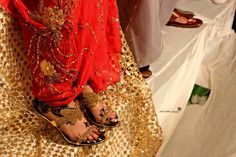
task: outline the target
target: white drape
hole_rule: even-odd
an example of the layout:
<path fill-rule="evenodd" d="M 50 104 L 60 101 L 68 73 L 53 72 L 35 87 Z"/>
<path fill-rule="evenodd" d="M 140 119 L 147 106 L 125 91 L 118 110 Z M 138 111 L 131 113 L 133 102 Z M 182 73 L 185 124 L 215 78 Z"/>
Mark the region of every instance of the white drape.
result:
<path fill-rule="evenodd" d="M 235 10 L 236 0 L 229 0 L 225 5 L 216 5 L 211 2 L 211 0 L 188 0 L 178 8 L 185 10 L 193 11 L 205 23 L 200 28 L 194 29 L 185 29 L 169 27 L 165 27 L 162 31 L 164 47 L 163 52 L 159 59 L 154 64 L 150 65 L 153 72 L 153 76 L 147 80 L 152 89 L 154 102 L 156 103 L 156 108 L 159 118 L 160 125 L 162 126 L 164 135 L 163 153 L 159 152 L 160 157 L 194 157 L 190 154 L 196 154 L 195 145 L 191 145 L 190 141 L 196 139 L 193 137 L 184 141 L 177 141 L 172 139 L 173 134 L 180 139 L 187 137 L 195 136 L 202 140 L 207 138 L 207 134 L 204 134 L 204 130 L 208 127 L 210 133 L 210 128 L 208 123 L 194 123 L 194 115 L 200 119 L 205 119 L 210 118 L 206 121 L 210 123 L 210 120 L 215 113 L 214 110 L 218 110 L 215 107 L 217 99 L 212 100 L 213 105 L 212 110 L 210 104 L 212 103 L 207 103 L 205 107 L 204 115 L 200 115 L 191 112 L 190 114 L 193 119 L 189 120 L 184 126 L 181 131 L 175 130 L 180 120 L 185 118 L 182 117 L 186 108 L 186 105 L 193 87 L 195 83 L 211 88 L 213 83 L 218 90 L 224 89 L 229 87 L 220 87 L 225 85 L 223 82 L 230 82 L 226 86 L 232 84 L 229 79 L 225 80 L 221 75 L 232 76 L 232 68 L 230 73 L 224 70 L 218 78 L 214 73 L 214 80 L 212 73 L 208 67 L 214 63 L 214 68 L 223 69 L 230 69 L 230 63 L 233 68 L 233 62 L 224 59 L 224 55 L 231 55 L 231 59 L 233 59 L 232 54 L 236 52 L 232 50 L 236 44 L 235 39 L 235 35 L 231 28 Z M 226 145 L 221 145 L 217 145 L 217 141 L 213 141 L 209 140 L 210 146 L 201 142 L 196 145 L 202 145 L 209 148 L 209 151 L 213 151 L 217 152 L 214 147 L 219 148 L 221 146 L 225 149 Z M 225 120 L 228 125 L 233 117 L 220 119 L 220 116 L 215 117 L 221 124 Z M 222 106 L 233 105 L 233 99 L 229 99 L 228 96 Z M 233 106 L 227 108 L 224 114 L 230 114 L 234 113 Z M 220 67 L 217 63 L 220 59 L 227 63 L 224 67 Z M 210 138 L 223 136 L 216 131 Z M 233 135 L 226 131 L 224 137 L 228 136 L 234 139 Z M 227 156 L 201 156 L 201 153 L 198 157 L 229 157 Z M 213 94 L 217 97 L 219 91 L 213 91 Z M 197 136 L 199 129 L 202 131 L 201 136 Z M 235 97 L 232 92 L 231 88 L 229 88 L 231 95 Z M 190 132 L 192 136 L 186 136 Z M 184 151 L 189 154 L 182 153 L 181 150 Z M 187 127 L 193 125 L 191 129 Z M 177 134 L 177 132 L 181 132 L 183 134 Z M 223 110 L 223 108 L 218 108 L 219 110 Z M 233 144 L 228 147 L 234 146 L 236 145 Z M 217 121 L 213 120 L 212 124 Z M 220 91 L 225 93 L 228 91 Z M 172 142 L 168 142 L 170 138 Z M 186 147 L 182 147 L 183 143 Z M 217 79 L 222 79 L 221 82 Z M 202 152 L 200 149 L 198 153 Z"/>

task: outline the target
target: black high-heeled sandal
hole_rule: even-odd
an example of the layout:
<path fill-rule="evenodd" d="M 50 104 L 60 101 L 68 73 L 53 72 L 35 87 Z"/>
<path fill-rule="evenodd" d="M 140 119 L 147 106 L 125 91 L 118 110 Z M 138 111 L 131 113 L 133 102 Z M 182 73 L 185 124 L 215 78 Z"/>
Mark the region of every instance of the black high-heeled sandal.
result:
<path fill-rule="evenodd" d="M 104 131 L 101 131 L 98 129 L 101 134 L 100 135 L 96 140 L 91 141 L 85 140 L 87 136 L 88 135 L 96 129 L 97 129 L 97 127 L 93 125 L 87 124 L 85 124 L 88 129 L 86 132 L 81 135 L 79 140 L 77 141 L 72 141 L 65 133 L 61 131 L 59 127 L 64 124 L 68 124 L 69 123 L 74 126 L 77 120 L 81 120 L 84 115 L 77 104 L 75 108 L 71 108 L 67 106 L 69 105 L 64 105 L 60 107 L 52 107 L 47 104 L 43 102 L 38 100 L 39 99 L 34 99 L 33 102 L 35 111 L 44 119 L 54 127 L 57 129 L 57 130 L 68 143 L 78 146 L 84 146 L 100 144 L 100 143 L 104 142 L 105 138 Z M 54 114 L 60 118 L 53 120 L 48 119 L 44 114 L 50 111 Z"/>
<path fill-rule="evenodd" d="M 109 117 L 109 113 L 112 109 L 111 108 L 106 106 L 101 109 L 99 115 L 101 118 L 101 120 L 97 121 L 95 117 L 91 111 L 89 109 L 97 106 L 99 102 L 103 102 L 98 96 L 97 94 L 93 93 L 82 93 L 78 96 L 77 100 L 81 103 L 80 104 L 87 116 L 87 119 L 92 123 L 97 126 L 102 127 L 106 127 L 110 128 L 119 126 L 120 122 L 117 115 L 116 116 L 115 118 L 111 118 Z"/>

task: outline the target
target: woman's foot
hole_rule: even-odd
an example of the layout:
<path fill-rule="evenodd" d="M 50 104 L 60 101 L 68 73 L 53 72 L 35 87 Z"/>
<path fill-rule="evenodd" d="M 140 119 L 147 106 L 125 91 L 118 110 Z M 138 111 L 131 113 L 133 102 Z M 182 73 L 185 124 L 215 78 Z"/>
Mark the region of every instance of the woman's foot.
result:
<path fill-rule="evenodd" d="M 194 17 L 194 13 L 192 12 L 179 9 L 175 8 L 173 12 L 179 15 L 179 16 L 183 16 L 187 18 L 193 18 Z"/>
<path fill-rule="evenodd" d="M 167 24 L 167 26 L 172 26 L 184 28 L 194 28 L 199 27 L 201 26 L 203 22 L 199 19 L 195 18 L 193 18 L 193 14 L 186 13 L 186 14 L 182 11 L 181 13 L 180 11 L 175 9 L 172 13 L 171 17 Z"/>
<path fill-rule="evenodd" d="M 96 144 L 101 142 L 104 138 L 103 132 L 99 130 L 96 126 L 90 124 L 85 118 L 77 103 L 80 103 L 78 102 L 72 102 L 69 104 L 64 106 L 58 107 L 51 107 L 44 103 L 37 100 L 34 100 L 35 108 L 37 112 L 44 116 L 49 120 L 50 120 L 52 125 L 55 126 L 60 129 L 60 130 L 65 136 L 69 142 L 74 144 L 77 143 L 78 145 L 82 144 Z M 55 123 L 54 125 L 52 124 Z"/>
<path fill-rule="evenodd" d="M 86 110 L 90 112 L 87 112 L 89 117 L 92 119 L 90 119 L 93 123 L 94 121 L 96 125 L 103 126 L 111 126 L 109 127 L 117 126 L 118 122 L 119 123 L 117 114 L 108 106 L 107 107 L 106 103 L 99 98 L 96 93 L 94 93 L 92 89 L 88 84 L 83 90 L 78 99 L 81 101 L 81 104 L 85 109 Z M 91 116 L 92 113 L 92 118 Z"/>

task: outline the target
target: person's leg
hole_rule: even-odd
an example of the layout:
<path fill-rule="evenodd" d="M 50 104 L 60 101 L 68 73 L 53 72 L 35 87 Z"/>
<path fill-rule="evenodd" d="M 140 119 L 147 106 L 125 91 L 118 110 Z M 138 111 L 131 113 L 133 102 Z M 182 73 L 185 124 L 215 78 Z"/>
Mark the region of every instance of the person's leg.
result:
<path fill-rule="evenodd" d="M 142 0 L 132 21 L 125 32 L 127 40 L 128 43 L 131 48 L 139 68 L 146 67 L 147 67 L 154 62 L 155 62 L 160 55 L 162 50 L 161 37 L 161 33 L 160 12 L 160 4 L 159 0 Z M 150 76 L 150 72 L 148 68 L 148 75 Z"/>
<path fill-rule="evenodd" d="M 94 126 L 89 124 L 83 115 L 79 107 L 79 102 L 75 103 L 75 99 L 89 81 L 95 91 L 101 90 L 120 79 L 120 69 L 118 72 L 112 68 L 114 63 L 116 68 L 119 69 L 120 38 L 119 25 L 118 21 L 112 18 L 113 14 L 117 14 L 116 8 L 110 8 L 113 12 L 107 14 L 108 2 L 103 2 L 99 1 L 90 3 L 74 1 L 68 1 L 69 3 L 62 1 L 45 1 L 45 3 L 39 3 L 36 1 L 22 1 L 18 0 L 14 4 L 19 11 L 18 18 L 22 28 L 22 32 L 28 51 L 30 65 L 33 77 L 33 93 L 36 98 L 34 102 L 35 109 L 54 126 L 60 129 L 61 133 L 65 134 L 72 141 L 77 141 L 87 144 L 101 142 L 101 132 Z M 107 17 L 114 24 L 106 25 Z M 97 19 L 98 15 L 101 19 L 98 23 Z M 109 58 L 112 53 L 113 60 Z M 95 12 L 90 12 L 92 10 Z"/>
<path fill-rule="evenodd" d="M 101 30 L 102 30 L 100 43 L 97 48 L 94 56 L 95 60 L 92 67 L 92 71 L 90 74 L 89 81 L 81 93 L 78 97 L 81 101 L 81 103 L 86 110 L 86 113 L 90 116 L 88 116 L 96 125 L 104 127 L 111 127 L 118 126 L 119 122 L 118 117 L 99 97 L 99 93 L 107 89 L 107 87 L 115 83 L 120 81 L 121 77 L 120 58 L 121 45 L 120 24 L 118 18 L 118 13 L 116 1 L 112 0 L 108 0 L 103 2 L 100 8 L 104 10 L 101 14 L 101 23 L 102 25 Z M 104 59 L 104 62 L 99 61 Z"/>
<path fill-rule="evenodd" d="M 171 16 L 173 11 L 177 4 L 180 0 L 160 0 L 160 13 L 161 25 L 164 26 L 169 20 Z"/>

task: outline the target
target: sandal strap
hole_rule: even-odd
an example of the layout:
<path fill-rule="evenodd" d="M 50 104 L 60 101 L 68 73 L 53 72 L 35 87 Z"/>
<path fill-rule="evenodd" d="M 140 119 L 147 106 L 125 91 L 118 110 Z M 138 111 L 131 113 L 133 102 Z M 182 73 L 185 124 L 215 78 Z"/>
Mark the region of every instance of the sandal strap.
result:
<path fill-rule="evenodd" d="M 187 19 L 187 21 L 191 20 L 195 20 L 194 19 L 193 17 L 189 17 L 185 16 L 182 14 L 178 12 L 174 11 L 173 10 L 171 17 L 169 21 L 173 22 L 177 21 L 175 20 L 182 17 Z"/>
<path fill-rule="evenodd" d="M 53 107 L 48 105 L 48 104 L 38 100 L 39 99 L 35 99 L 34 101 L 37 106 L 38 107 L 36 107 L 39 113 L 43 115 L 44 114 L 50 111 L 52 111 L 52 113 L 58 116 L 60 116 L 54 120 L 50 121 L 51 120 L 47 120 L 50 124 L 56 127 L 56 126 L 60 126 L 64 124 L 69 123 L 74 126 L 77 120 L 82 120 L 83 116 L 83 114 L 78 104 L 78 102 L 75 102 L 75 108 L 71 108 L 67 106 L 69 105 L 65 105 L 58 107 Z"/>
<path fill-rule="evenodd" d="M 193 17 L 194 15 L 194 13 L 190 11 L 180 10 L 182 9 L 177 9 L 175 8 L 173 12 L 174 12 L 180 15 L 188 18 L 189 17 Z"/>
<path fill-rule="evenodd" d="M 96 93 L 82 93 L 80 96 L 82 105 L 89 107 L 96 107 L 98 103 L 101 99 L 99 97 Z"/>
<path fill-rule="evenodd" d="M 169 20 L 169 22 L 174 22 L 176 19 L 181 17 L 178 13 L 174 12 L 172 12 L 172 14 Z"/>
<path fill-rule="evenodd" d="M 192 17 L 186 17 L 181 15 L 176 12 L 173 12 L 169 21 L 169 23 L 172 22 L 180 23 L 180 24 L 187 25 L 195 22 L 196 19 Z M 176 21 L 176 19 L 180 18 L 183 17 L 187 19 L 186 22 L 187 23 L 182 23 Z"/>
<path fill-rule="evenodd" d="M 172 16 L 174 16 L 176 18 L 178 18 L 182 16 L 176 12 L 172 12 Z"/>
<path fill-rule="evenodd" d="M 80 99 L 81 105 L 82 105 L 86 107 L 90 107 L 92 108 L 97 106 L 99 101 L 103 101 L 102 100 L 96 93 L 83 93 L 80 95 Z M 100 111 L 99 115 L 101 118 L 101 120 L 97 121 L 98 123 L 103 124 L 107 122 L 109 122 L 109 112 L 112 110 L 111 107 L 106 105 L 106 107 L 103 107 Z"/>
<path fill-rule="evenodd" d="M 64 117 L 62 117 L 55 119 L 53 123 L 55 122 L 56 126 L 60 126 L 64 124 L 70 123 L 72 125 L 76 125 L 74 124 L 78 121 L 76 120 L 82 120 L 83 114 L 79 107 L 77 105 L 76 108 L 72 108 L 74 109 L 70 108 L 62 109 L 60 112 L 60 114 Z"/>
<path fill-rule="evenodd" d="M 102 120 L 101 118 L 100 123 L 102 123 L 102 124 L 106 122 L 107 122 L 107 121 L 109 118 L 109 112 L 111 111 L 111 107 L 107 106 L 109 107 L 103 108 L 103 110 L 101 110 L 100 117 L 102 117 Z"/>

